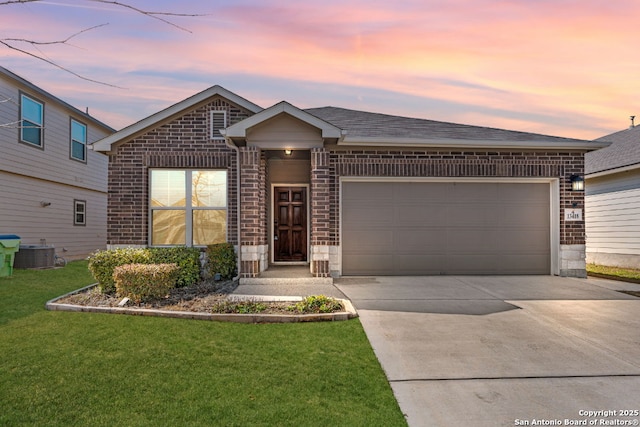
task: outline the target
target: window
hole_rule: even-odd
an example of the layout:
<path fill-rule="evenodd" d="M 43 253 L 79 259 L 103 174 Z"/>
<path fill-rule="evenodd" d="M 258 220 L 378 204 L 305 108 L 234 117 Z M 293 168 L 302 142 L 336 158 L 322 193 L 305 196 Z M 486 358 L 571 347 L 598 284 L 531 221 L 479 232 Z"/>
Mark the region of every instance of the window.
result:
<path fill-rule="evenodd" d="M 219 140 L 224 139 L 223 135 L 220 132 L 221 129 L 225 129 L 227 126 L 227 118 L 225 110 L 215 110 L 211 112 L 211 138 L 215 140 Z"/>
<path fill-rule="evenodd" d="M 71 158 L 81 161 L 86 162 L 86 153 L 87 131 L 87 127 L 86 125 L 75 120 L 71 118 L 70 131 L 70 152 Z"/>
<path fill-rule="evenodd" d="M 43 147 L 43 123 L 44 105 L 41 103 L 23 94 L 21 95 L 20 140 L 23 142 L 34 145 L 34 146 Z"/>
<path fill-rule="evenodd" d="M 86 201 L 78 200 L 74 200 L 74 225 L 81 226 L 86 225 Z"/>
<path fill-rule="evenodd" d="M 185 170 L 151 169 L 150 174 L 150 219 L 151 231 L 150 242 L 151 246 L 169 246 L 173 245 L 204 246 L 211 244 L 226 242 L 227 216 L 227 176 L 226 171 L 214 170 Z"/>

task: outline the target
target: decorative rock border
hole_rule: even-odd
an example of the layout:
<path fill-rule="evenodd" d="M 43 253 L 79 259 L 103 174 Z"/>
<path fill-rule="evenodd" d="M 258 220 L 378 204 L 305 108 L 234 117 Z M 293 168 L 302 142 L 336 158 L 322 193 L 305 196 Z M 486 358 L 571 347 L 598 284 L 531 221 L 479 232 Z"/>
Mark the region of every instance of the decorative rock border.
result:
<path fill-rule="evenodd" d="M 52 311 L 86 312 L 120 314 L 202 320 L 243 323 L 285 323 L 331 321 L 341 321 L 359 317 L 350 300 L 338 299 L 345 307 L 345 311 L 332 313 L 308 314 L 224 314 L 166 310 L 119 307 L 100 307 L 58 303 L 57 301 L 68 296 L 83 292 L 95 286 L 94 284 L 52 299 L 45 304 L 46 309 Z M 300 301 L 302 297 L 294 296 L 269 296 L 229 295 L 230 298 L 236 301 L 242 299 L 246 300 L 275 301 L 289 301 L 293 302 Z"/>

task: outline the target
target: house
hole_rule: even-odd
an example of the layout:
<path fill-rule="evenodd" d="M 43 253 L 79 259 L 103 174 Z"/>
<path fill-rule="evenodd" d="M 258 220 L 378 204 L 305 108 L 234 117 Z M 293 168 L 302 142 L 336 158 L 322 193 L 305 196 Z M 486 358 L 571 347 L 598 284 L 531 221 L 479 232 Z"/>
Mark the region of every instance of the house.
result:
<path fill-rule="evenodd" d="M 227 241 L 237 246 L 241 278 L 255 278 L 274 264 L 304 264 L 316 278 L 348 275 L 501 274 L 548 274 L 585 277 L 585 232 L 582 217 L 583 191 L 572 191 L 571 177 L 584 174 L 584 153 L 608 145 L 597 142 L 371 113 L 332 107 L 300 109 L 284 101 L 265 109 L 219 86 L 214 86 L 95 143 L 92 149 L 110 155 L 109 180 L 108 247 L 132 246 L 201 245 Z"/>
<path fill-rule="evenodd" d="M 87 149 L 88 145 L 113 133 L 110 127 L 6 69 L 0 66 L 0 234 L 15 234 L 20 236 L 22 245 L 54 246 L 56 253 L 70 260 L 86 257 L 91 252 L 106 246 L 106 224 L 108 156 Z"/>
<path fill-rule="evenodd" d="M 587 244 L 586 258 L 588 262 L 602 265 L 631 268 L 640 268 L 640 128 L 632 124 L 630 128 L 602 137 L 598 141 L 609 141 L 612 145 L 601 150 L 589 153 L 585 156 L 586 190 L 586 222 Z"/>

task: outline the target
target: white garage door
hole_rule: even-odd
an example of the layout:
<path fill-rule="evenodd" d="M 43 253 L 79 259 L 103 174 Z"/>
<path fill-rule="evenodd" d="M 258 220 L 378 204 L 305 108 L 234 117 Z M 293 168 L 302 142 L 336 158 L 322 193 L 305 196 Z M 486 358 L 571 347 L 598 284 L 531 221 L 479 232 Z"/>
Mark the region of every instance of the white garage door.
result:
<path fill-rule="evenodd" d="M 390 275 L 491 274 L 550 274 L 550 185 L 545 183 L 442 182 L 342 182 L 342 241 L 343 275 Z"/>

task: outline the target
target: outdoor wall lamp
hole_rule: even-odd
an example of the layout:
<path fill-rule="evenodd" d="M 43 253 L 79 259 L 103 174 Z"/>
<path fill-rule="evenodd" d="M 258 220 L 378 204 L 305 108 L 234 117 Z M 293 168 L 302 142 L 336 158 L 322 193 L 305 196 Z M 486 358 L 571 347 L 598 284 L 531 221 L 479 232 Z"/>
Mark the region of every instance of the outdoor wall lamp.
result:
<path fill-rule="evenodd" d="M 584 191 L 585 185 L 584 178 L 578 175 L 571 175 L 570 179 L 572 192 L 573 191 Z"/>
<path fill-rule="evenodd" d="M 285 155 L 290 156 L 292 154 L 292 150 L 290 149 L 285 149 L 284 151 Z"/>

